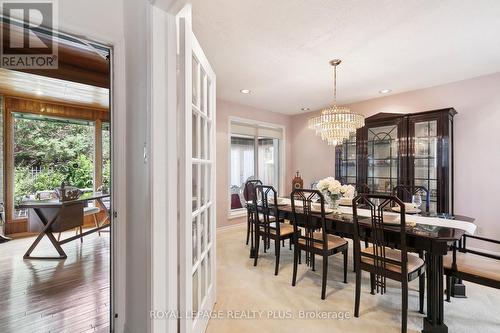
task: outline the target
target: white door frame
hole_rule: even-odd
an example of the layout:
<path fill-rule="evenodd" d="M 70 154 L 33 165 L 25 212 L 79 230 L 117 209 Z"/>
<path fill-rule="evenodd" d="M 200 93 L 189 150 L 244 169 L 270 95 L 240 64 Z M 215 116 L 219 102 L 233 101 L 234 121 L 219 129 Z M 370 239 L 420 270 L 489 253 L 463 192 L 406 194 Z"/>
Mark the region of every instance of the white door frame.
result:
<path fill-rule="evenodd" d="M 176 91 L 176 56 L 177 42 L 175 16 L 155 6 L 150 6 L 150 55 L 151 119 L 151 158 L 150 162 L 151 206 L 152 217 L 151 230 L 151 311 L 174 311 L 178 309 L 177 250 L 177 136 Z M 152 320 L 151 332 L 176 332 L 178 327 L 176 317 Z"/>

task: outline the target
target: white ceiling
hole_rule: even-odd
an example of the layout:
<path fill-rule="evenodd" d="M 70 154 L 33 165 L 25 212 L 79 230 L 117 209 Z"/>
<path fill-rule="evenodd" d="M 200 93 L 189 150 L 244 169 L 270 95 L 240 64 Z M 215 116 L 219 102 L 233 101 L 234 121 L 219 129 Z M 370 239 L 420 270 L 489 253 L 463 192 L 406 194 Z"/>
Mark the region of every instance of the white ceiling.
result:
<path fill-rule="evenodd" d="M 263 109 L 290 114 L 300 113 L 302 107 L 318 109 L 332 103 L 332 79 L 329 59 L 338 58 L 343 60 L 338 73 L 338 95 L 340 104 L 380 97 L 379 90 L 389 88 L 394 94 L 484 75 L 500 71 L 500 0 L 361 0 L 355 1 L 329 0 L 193 0 L 193 29 L 217 75 L 217 89 L 219 98 Z M 252 89 L 251 95 L 244 95 L 239 92 L 243 88 Z"/>

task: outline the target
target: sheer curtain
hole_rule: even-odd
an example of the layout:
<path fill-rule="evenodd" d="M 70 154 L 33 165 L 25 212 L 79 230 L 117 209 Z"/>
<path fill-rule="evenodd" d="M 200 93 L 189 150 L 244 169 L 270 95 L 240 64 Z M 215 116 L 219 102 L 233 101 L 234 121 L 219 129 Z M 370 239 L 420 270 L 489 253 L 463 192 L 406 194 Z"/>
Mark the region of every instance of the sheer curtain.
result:
<path fill-rule="evenodd" d="M 235 209 L 242 208 L 238 201 L 244 185 L 247 180 L 252 179 L 260 179 L 264 184 L 273 186 L 279 193 L 281 178 L 281 162 L 280 147 L 282 143 L 283 135 L 281 128 L 277 128 L 262 124 L 251 124 L 232 120 L 231 125 L 230 171 L 230 185 L 229 194 L 231 198 L 231 209 Z"/>

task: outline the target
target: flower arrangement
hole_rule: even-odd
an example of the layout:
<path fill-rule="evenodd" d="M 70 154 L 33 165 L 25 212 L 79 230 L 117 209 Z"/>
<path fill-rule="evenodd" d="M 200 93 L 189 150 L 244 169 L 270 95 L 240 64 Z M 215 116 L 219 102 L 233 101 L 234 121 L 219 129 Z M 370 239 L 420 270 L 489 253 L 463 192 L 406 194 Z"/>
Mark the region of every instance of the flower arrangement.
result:
<path fill-rule="evenodd" d="M 317 185 L 317 189 L 321 192 L 327 197 L 333 201 L 338 200 L 341 196 L 341 190 L 342 186 L 340 182 L 334 178 L 332 177 L 328 177 L 319 181 Z"/>
<path fill-rule="evenodd" d="M 352 185 L 341 185 L 341 183 L 333 177 L 328 177 L 319 181 L 317 185 L 317 189 L 325 196 L 330 207 L 330 208 L 337 209 L 338 207 L 338 202 L 341 197 L 350 198 L 354 197 L 355 189 Z"/>

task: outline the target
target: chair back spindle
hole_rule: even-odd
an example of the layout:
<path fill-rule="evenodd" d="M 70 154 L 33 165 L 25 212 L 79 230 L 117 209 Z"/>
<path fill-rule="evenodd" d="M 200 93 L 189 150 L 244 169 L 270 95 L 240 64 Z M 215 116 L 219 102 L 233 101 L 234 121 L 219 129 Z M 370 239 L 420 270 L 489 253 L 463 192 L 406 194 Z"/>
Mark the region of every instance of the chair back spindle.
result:
<path fill-rule="evenodd" d="M 430 209 L 430 192 L 426 187 L 417 185 L 413 186 L 409 186 L 401 184 L 397 185 L 393 188 L 392 195 L 396 196 L 402 200 L 406 200 L 410 201 L 413 195 L 419 194 L 423 195 L 425 202 L 425 212 L 429 213 Z"/>
<path fill-rule="evenodd" d="M 277 192 L 273 186 L 263 185 L 256 185 L 254 189 L 254 196 L 253 196 L 256 207 L 257 214 L 256 215 L 256 228 L 265 228 L 266 232 L 270 232 L 271 223 L 277 221 L 277 219 L 271 219 L 272 215 L 273 216 L 279 217 L 279 212 L 277 202 Z M 280 223 L 276 222 L 274 227 L 278 236 L 280 233 Z"/>
<path fill-rule="evenodd" d="M 407 257 L 406 236 L 405 207 L 404 203 L 398 198 L 394 196 L 374 194 L 359 194 L 353 201 L 354 242 L 355 256 L 360 258 L 355 258 L 357 262 L 361 262 L 362 257 L 368 258 L 373 261 L 373 265 L 375 269 L 375 285 L 377 293 L 386 293 L 387 265 L 394 265 L 399 266 L 403 277 L 407 277 Z M 384 226 L 384 212 L 396 205 L 400 207 L 399 217 L 400 219 L 399 231 L 400 235 L 400 244 L 401 257 L 399 261 L 386 257 L 386 247 L 392 245 L 386 240 Z M 366 239 L 366 235 L 361 234 L 360 222 L 365 224 L 369 224 L 369 241 L 372 243 L 373 253 L 361 252 L 360 242 L 362 238 Z M 366 209 L 370 209 L 371 215 L 368 222 L 364 217 L 358 217 L 357 208 L 362 205 Z M 391 228 L 398 228 L 398 226 L 391 226 Z"/>
<path fill-rule="evenodd" d="M 323 251 L 327 252 L 328 246 L 328 241 L 326 229 L 326 222 L 324 205 L 325 201 L 323 194 L 319 190 L 301 189 L 294 189 L 291 194 L 291 203 L 293 215 L 293 221 L 294 233 L 298 239 L 296 241 L 303 240 L 307 247 L 314 248 L 315 243 L 321 243 Z M 320 207 L 320 212 L 316 213 L 312 211 L 312 205 L 317 200 L 319 200 Z M 314 238 L 314 231 L 321 228 L 322 234 L 322 238 L 320 239 Z M 305 234 L 301 233 L 298 226 L 300 223 L 304 228 Z M 320 215 L 320 222 L 318 225 L 318 214 Z"/>

